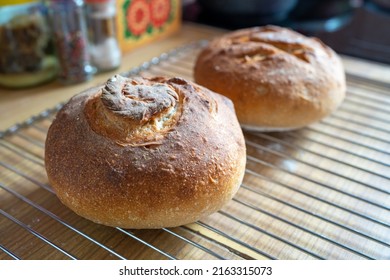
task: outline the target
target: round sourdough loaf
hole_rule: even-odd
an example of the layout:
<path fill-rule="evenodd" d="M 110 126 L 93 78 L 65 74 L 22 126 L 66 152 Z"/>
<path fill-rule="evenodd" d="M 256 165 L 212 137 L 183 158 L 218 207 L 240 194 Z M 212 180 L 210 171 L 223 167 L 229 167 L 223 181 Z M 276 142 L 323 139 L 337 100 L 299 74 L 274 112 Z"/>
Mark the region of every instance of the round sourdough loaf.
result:
<path fill-rule="evenodd" d="M 48 132 L 45 150 L 45 163 L 49 181 L 61 201 L 79 215 L 98 223 L 110 226 L 129 228 L 151 228 L 172 227 L 194 222 L 218 210 L 231 199 L 238 189 L 243 178 L 246 159 L 246 153 L 243 135 L 230 100 L 205 88 L 180 78 L 146 77 L 125 78 L 117 75 L 108 80 L 105 85 L 93 88 L 75 96 L 59 111 Z"/>
<path fill-rule="evenodd" d="M 320 120 L 335 110 L 344 98 L 346 86 L 343 66 L 337 54 L 318 39 L 310 38 L 288 29 L 275 26 L 264 26 L 238 30 L 217 38 L 210 42 L 200 53 L 197 59 L 194 70 L 194 77 L 196 82 L 212 90 L 228 97 L 233 101 L 239 121 L 244 128 L 259 130 L 281 130 L 298 128 Z"/>

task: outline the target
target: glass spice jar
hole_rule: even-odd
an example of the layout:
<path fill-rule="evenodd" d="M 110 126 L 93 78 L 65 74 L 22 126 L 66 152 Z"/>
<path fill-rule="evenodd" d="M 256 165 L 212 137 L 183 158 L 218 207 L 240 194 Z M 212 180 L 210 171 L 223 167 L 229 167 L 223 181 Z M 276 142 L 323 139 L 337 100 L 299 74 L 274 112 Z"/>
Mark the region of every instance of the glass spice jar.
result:
<path fill-rule="evenodd" d="M 64 84 L 71 84 L 89 80 L 93 76 L 95 69 L 91 66 L 88 45 L 86 21 L 84 11 L 84 1 L 80 0 L 49 0 L 48 3 L 53 35 L 54 43 L 60 65 L 59 80 Z"/>
<path fill-rule="evenodd" d="M 50 52 L 50 32 L 47 24 L 46 9 L 44 5 L 39 1 L 23 0 L 16 0 L 12 1 L 4 0 L 0 0 L 0 86 L 11 88 L 21 88 L 35 86 L 52 80 L 56 77 L 58 65 L 54 54 Z"/>
<path fill-rule="evenodd" d="M 89 48 L 91 57 L 91 61 L 94 67 L 96 67 L 98 71 L 106 71 L 115 69 L 120 66 L 121 60 L 121 52 L 117 38 L 116 23 L 116 0 L 85 0 L 86 6 L 86 14 L 88 30 L 89 44 Z"/>

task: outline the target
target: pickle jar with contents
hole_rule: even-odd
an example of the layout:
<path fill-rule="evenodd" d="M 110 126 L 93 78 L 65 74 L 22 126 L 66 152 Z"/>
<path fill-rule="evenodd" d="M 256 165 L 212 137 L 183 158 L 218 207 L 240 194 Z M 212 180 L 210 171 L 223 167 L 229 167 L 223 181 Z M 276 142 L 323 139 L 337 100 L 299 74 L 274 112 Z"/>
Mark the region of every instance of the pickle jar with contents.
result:
<path fill-rule="evenodd" d="M 93 66 L 97 68 L 98 71 L 106 71 L 115 69 L 120 66 L 121 60 L 121 53 L 116 32 L 116 0 L 85 0 L 86 4 L 86 14 L 90 47 L 91 62 Z"/>
<path fill-rule="evenodd" d="M 56 77 L 58 67 L 56 58 L 50 51 L 50 32 L 48 28 L 45 5 L 38 1 L 19 0 L 9 1 L 0 0 L 0 86 L 11 88 L 22 88 L 34 86 L 50 81 Z"/>

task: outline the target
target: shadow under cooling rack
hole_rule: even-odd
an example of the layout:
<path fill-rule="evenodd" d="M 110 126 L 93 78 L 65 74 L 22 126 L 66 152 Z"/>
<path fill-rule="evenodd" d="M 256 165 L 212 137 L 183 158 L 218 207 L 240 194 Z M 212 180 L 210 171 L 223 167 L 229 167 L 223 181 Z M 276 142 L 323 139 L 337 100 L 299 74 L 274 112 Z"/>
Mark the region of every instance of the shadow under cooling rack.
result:
<path fill-rule="evenodd" d="M 155 230 L 128 230 L 97 225 L 76 215 L 60 203 L 47 181 L 43 158 L 46 133 L 60 105 L 0 133 L 0 259 L 390 259 L 390 85 L 348 75 L 348 90 L 346 100 L 336 112 L 317 124 L 295 131 L 279 133 L 245 133 L 247 149 L 247 162 L 246 173 L 241 187 L 234 199 L 220 211 L 196 223 L 174 228 Z M 161 55 L 122 75 L 154 75 L 177 76 L 192 80 L 192 68 L 199 49 L 207 42 L 197 42 Z"/>

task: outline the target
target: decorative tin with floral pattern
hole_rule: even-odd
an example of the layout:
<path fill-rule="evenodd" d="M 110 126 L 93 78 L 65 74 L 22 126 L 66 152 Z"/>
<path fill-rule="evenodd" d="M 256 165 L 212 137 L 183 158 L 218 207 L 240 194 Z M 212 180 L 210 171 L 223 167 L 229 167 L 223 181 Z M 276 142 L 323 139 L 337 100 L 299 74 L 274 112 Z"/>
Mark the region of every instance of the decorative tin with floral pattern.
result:
<path fill-rule="evenodd" d="M 157 39 L 168 35 L 178 30 L 181 23 L 181 0 L 117 0 L 118 10 L 118 38 L 123 52 L 128 51 L 134 48 Z"/>

